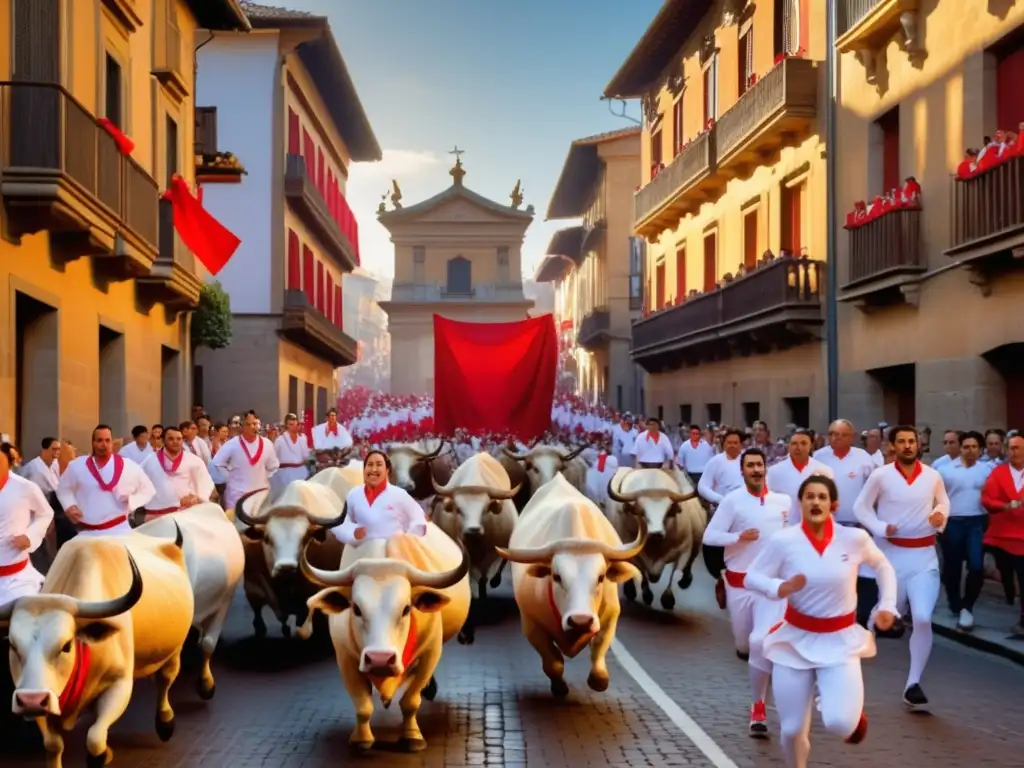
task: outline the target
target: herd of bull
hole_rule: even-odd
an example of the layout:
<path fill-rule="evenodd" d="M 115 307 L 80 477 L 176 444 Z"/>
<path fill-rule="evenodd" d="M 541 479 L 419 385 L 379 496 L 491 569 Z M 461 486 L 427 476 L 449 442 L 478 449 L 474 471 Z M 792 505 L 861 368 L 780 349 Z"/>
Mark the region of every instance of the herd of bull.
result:
<path fill-rule="evenodd" d="M 427 747 L 416 718 L 422 700 L 436 697 L 435 672 L 444 644 L 453 637 L 472 644 L 475 624 L 471 607 L 499 583 L 508 562 L 525 637 L 539 653 L 554 696 L 565 697 L 564 661 L 590 646 L 589 688 L 604 692 L 610 683 L 605 658 L 620 614 L 618 583 L 635 599 L 634 579 L 641 578 L 644 602 L 652 603 L 651 582 L 659 582 L 667 565 L 673 571 L 660 603 L 673 607 L 672 580 L 679 569 L 686 588 L 708 518 L 686 473 L 654 469 L 620 470 L 608 485 L 604 510 L 584 493 L 587 466 L 576 450 L 542 444 L 527 452 L 479 453 L 458 465 L 443 446 L 422 442 L 390 446 L 391 482 L 430 504 L 426 536 L 403 534 L 344 548 L 329 531 L 345 519 L 344 498 L 363 480 L 359 466 L 325 469 L 308 480 L 294 481 L 273 498 L 265 489 L 244 495 L 227 515 L 218 505 L 204 504 L 143 524 L 127 536 L 77 537 L 60 549 L 40 594 L 0 607 L 0 627 L 8 626 L 15 713 L 38 722 L 52 768 L 62 765 L 63 732 L 73 728 L 81 712 L 93 707 L 97 715 L 86 736 L 90 767 L 111 762 L 107 731 L 128 707 L 134 679 L 155 675 L 158 685 L 156 732 L 165 741 L 174 733 L 174 715 L 167 694 L 179 671 L 181 650 L 191 629 L 197 629 L 204 662 L 197 686 L 198 696 L 210 700 L 216 688 L 210 665 L 237 583 L 243 582 L 257 637 L 267 634 L 262 609 L 268 606 L 288 636 L 292 618 L 302 639 L 313 634 L 315 614 L 324 614 L 344 686 L 352 699 L 357 719 L 349 744 L 359 752 L 372 748 L 373 690 L 387 708 L 400 688 L 403 723 L 399 747 L 412 753 Z"/>

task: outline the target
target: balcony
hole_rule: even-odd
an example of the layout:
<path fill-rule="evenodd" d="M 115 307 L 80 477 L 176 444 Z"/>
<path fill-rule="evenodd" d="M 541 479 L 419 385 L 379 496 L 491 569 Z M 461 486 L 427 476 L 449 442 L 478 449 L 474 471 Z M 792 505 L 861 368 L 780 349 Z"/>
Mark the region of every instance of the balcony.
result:
<path fill-rule="evenodd" d="M 136 282 L 138 293 L 144 300 L 163 303 L 172 310 L 182 311 L 197 308 L 203 281 L 197 276 L 194 256 L 181 240 L 174 227 L 172 207 L 170 201 L 161 200 L 159 214 L 159 255 L 148 275 L 138 278 Z"/>
<path fill-rule="evenodd" d="M 579 328 L 576 339 L 576 345 L 591 350 L 606 347 L 610 339 L 610 314 L 609 309 L 601 307 L 592 310 L 584 315 Z"/>
<path fill-rule="evenodd" d="M 191 61 L 188 78 L 183 68 L 182 55 L 182 34 L 175 24 L 166 21 L 155 30 L 154 68 L 152 73 L 174 99 L 180 102 L 189 94 L 192 86 Z"/>
<path fill-rule="evenodd" d="M 715 148 L 717 127 L 698 136 L 646 185 L 635 194 L 634 201 L 634 228 L 637 234 L 643 237 L 653 237 L 666 228 L 674 228 L 682 217 L 690 212 L 696 212 L 705 199 L 703 192 L 705 184 L 710 184 L 715 165 Z"/>
<path fill-rule="evenodd" d="M 955 178 L 951 180 L 951 246 L 945 253 L 965 264 L 973 271 L 972 280 L 988 295 L 988 276 L 1014 265 L 1019 265 L 1024 257 L 1024 157 L 1014 157 L 980 175 L 963 181 Z"/>
<path fill-rule="evenodd" d="M 499 303 L 518 303 L 525 304 L 532 303 L 524 295 L 521 283 L 477 284 L 464 291 L 451 290 L 444 284 L 393 283 L 389 303 Z"/>
<path fill-rule="evenodd" d="M 84 256 L 104 257 L 106 278 L 116 280 L 147 274 L 158 254 L 158 186 L 152 177 L 131 158 L 121 154 L 113 137 L 97 123 L 93 115 L 59 85 L 23 82 L 0 83 L 0 162 L 3 178 L 0 189 L 7 212 L 6 229 L 14 237 L 49 231 L 53 255 L 60 260 L 71 260 Z"/>
<path fill-rule="evenodd" d="M 917 209 L 891 210 L 864 225 L 849 230 L 849 270 L 848 279 L 839 298 L 843 301 L 853 301 L 862 309 L 902 302 L 915 304 L 918 296 L 918 284 L 920 277 L 927 269 L 921 238 L 921 211 Z"/>
<path fill-rule="evenodd" d="M 837 0 L 837 50 L 841 53 L 854 52 L 865 67 L 868 82 L 875 83 L 878 56 L 897 32 L 901 32 L 900 41 L 913 59 L 925 53 L 920 47 L 918 23 L 919 0 Z"/>
<path fill-rule="evenodd" d="M 238 158 L 230 152 L 223 152 L 218 149 L 217 118 L 217 107 L 196 107 L 195 152 L 195 178 L 197 184 L 232 183 L 240 183 L 242 175 L 248 175 Z"/>
<path fill-rule="evenodd" d="M 288 154 L 286 159 L 285 196 L 305 225 L 312 230 L 326 253 L 331 256 L 339 267 L 346 272 L 352 271 L 359 264 L 354 237 L 354 219 L 344 198 L 340 198 L 339 205 L 343 205 L 349 222 L 353 225 L 353 232 L 346 234 L 337 220 L 343 217 L 333 215 L 316 184 L 307 171 L 304 156 Z"/>
<path fill-rule="evenodd" d="M 731 176 L 743 174 L 749 166 L 760 165 L 782 147 L 794 143 L 811 131 L 817 114 L 817 97 L 819 85 L 819 70 L 817 62 L 800 58 L 787 58 L 779 63 L 740 97 L 736 104 L 723 114 L 716 124 L 717 168 Z"/>
<path fill-rule="evenodd" d="M 282 337 L 302 347 L 313 354 L 329 362 L 336 368 L 354 364 L 358 358 L 357 343 L 329 320 L 309 302 L 307 295 L 301 290 L 290 289 L 285 291 L 281 325 L 279 332 Z"/>
<path fill-rule="evenodd" d="M 651 374 L 740 355 L 762 354 L 791 347 L 820 337 L 820 329 L 824 321 L 823 301 L 825 269 L 824 262 L 797 259 L 780 259 L 714 291 L 694 297 L 675 307 L 663 310 L 634 324 L 632 331 L 632 358 Z"/>

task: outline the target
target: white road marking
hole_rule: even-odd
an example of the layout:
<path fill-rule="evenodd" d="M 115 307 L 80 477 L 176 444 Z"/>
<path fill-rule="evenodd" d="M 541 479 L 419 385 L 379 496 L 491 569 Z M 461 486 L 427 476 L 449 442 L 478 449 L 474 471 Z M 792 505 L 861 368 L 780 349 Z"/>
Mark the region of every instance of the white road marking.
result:
<path fill-rule="evenodd" d="M 647 673 L 619 640 L 615 639 L 611 647 L 612 654 L 620 665 L 647 694 L 662 711 L 705 756 L 713 764 L 714 768 L 738 768 L 737 764 L 731 760 L 713 739 L 680 707 L 664 691 Z"/>

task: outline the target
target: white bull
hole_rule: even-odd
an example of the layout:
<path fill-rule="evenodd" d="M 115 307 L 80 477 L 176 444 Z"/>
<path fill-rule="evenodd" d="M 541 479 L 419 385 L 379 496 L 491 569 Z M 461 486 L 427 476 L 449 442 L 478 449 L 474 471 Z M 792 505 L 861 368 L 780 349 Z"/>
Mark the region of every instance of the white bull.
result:
<path fill-rule="evenodd" d="M 86 735 L 88 766 L 103 766 L 114 758 L 108 743 L 108 731 L 126 710 L 132 694 L 134 679 L 156 675 L 158 700 L 155 723 L 158 736 L 165 742 L 174 734 L 175 718 L 167 694 L 180 669 L 180 653 L 193 620 L 193 598 L 179 535 L 177 541 L 163 541 L 132 533 L 124 536 L 76 537 L 65 544 L 57 554 L 39 595 L 25 596 L 0 608 L 0 626 L 9 624 L 11 672 L 15 687 L 11 708 L 15 715 L 35 719 L 47 750 L 49 768 L 61 768 L 64 743 L 61 731 L 71 731 L 84 711 L 92 706 L 96 716 Z"/>
<path fill-rule="evenodd" d="M 506 447 L 502 449 L 504 456 L 522 464 L 529 482 L 531 496 L 536 493 L 541 486 L 549 482 L 558 474 L 563 474 L 571 485 L 581 491 L 585 490 L 587 463 L 579 456 L 588 446 L 571 449 L 559 445 L 539 444 L 524 452 L 516 452 Z"/>
<path fill-rule="evenodd" d="M 449 481 L 456 464 L 455 458 L 452 452 L 444 453 L 445 441 L 437 439 L 426 439 L 410 443 L 395 443 L 388 446 L 387 453 L 391 463 L 390 482 L 408 492 L 419 502 L 433 495 L 433 482 L 443 485 Z"/>
<path fill-rule="evenodd" d="M 634 535 L 640 520 L 645 520 L 648 533 L 646 544 L 637 561 L 641 571 L 643 599 L 646 605 L 652 605 L 653 599 L 650 583 L 660 581 L 666 564 L 671 566 L 670 579 L 659 600 L 664 610 L 671 610 L 675 604 L 672 583 L 676 569 L 684 570 L 680 586 L 686 589 L 692 581 L 691 567 L 698 554 L 708 519 L 691 480 L 684 470 L 640 469 L 620 469 L 608 484 L 606 514 L 621 537 Z M 632 601 L 636 595 L 635 585 L 630 582 L 624 585 L 625 596 Z"/>
<path fill-rule="evenodd" d="M 500 555 L 511 562 L 515 600 L 520 610 L 523 632 L 542 658 L 543 670 L 551 682 L 551 693 L 557 697 L 567 696 L 569 689 L 564 680 L 564 657 L 573 658 L 589 645 L 592 658 L 588 686 L 595 691 L 605 691 L 610 683 L 605 656 L 613 640 L 620 612 L 617 584 L 636 577 L 639 572 L 628 561 L 639 553 L 644 544 L 645 532 L 641 522 L 635 542 L 624 546 L 619 536 L 598 507 L 570 484 L 564 477 L 557 476 L 533 496 L 514 532 L 508 550 L 499 550 Z"/>
<path fill-rule="evenodd" d="M 470 556 L 471 568 L 471 585 L 475 587 L 474 598 L 485 599 L 488 579 L 493 587 L 500 585 L 501 573 L 504 563 L 499 557 L 495 548 L 507 546 L 519 516 L 512 500 L 520 489 L 511 487 L 508 475 L 497 459 L 486 453 L 478 453 L 458 467 L 447 486 L 441 486 L 434 482 L 436 500 L 432 510 L 432 518 L 442 530 L 455 540 L 462 542 Z M 472 643 L 475 635 L 474 621 L 469 621 L 459 636 L 459 643 Z"/>
<path fill-rule="evenodd" d="M 197 682 L 197 692 L 202 699 L 209 700 L 214 696 L 216 685 L 210 666 L 212 656 L 218 643 L 233 596 L 243 574 L 245 559 L 244 548 L 234 525 L 225 516 L 220 506 L 213 503 L 203 503 L 169 515 L 156 518 L 138 527 L 134 532 L 160 538 L 173 538 L 181 531 L 185 560 L 194 598 L 194 612 L 193 625 L 199 632 L 199 643 L 203 656 L 203 666 Z"/>
<path fill-rule="evenodd" d="M 341 543 L 325 533 L 342 522 L 344 500 L 352 486 L 346 478 L 346 469 L 331 467 L 321 471 L 308 480 L 294 480 L 272 501 L 266 489 L 243 495 L 235 506 L 236 522 L 248 527 L 240 534 L 245 554 L 244 591 L 254 613 L 253 626 L 257 637 L 264 637 L 267 629 L 262 617 L 262 607 L 269 607 L 280 624 L 283 636 L 290 635 L 289 617 L 296 616 L 296 626 L 305 620 L 307 599 L 317 590 L 299 574 L 299 559 L 306 544 L 311 544 L 309 558 L 319 568 L 336 569 L 341 557 Z"/>
<path fill-rule="evenodd" d="M 330 633 L 344 686 L 351 697 L 358 721 L 350 737 L 350 745 L 359 752 L 369 751 L 375 740 L 369 723 L 373 712 L 372 688 L 376 688 L 387 708 L 401 685 L 408 683 L 400 702 L 404 722 L 399 747 L 412 753 L 427 748 L 416 718 L 423 698 L 433 699 L 437 689 L 432 677 L 439 661 L 443 644 L 456 634 L 467 618 L 470 609 L 469 554 L 435 525 L 429 522 L 425 537 L 400 533 L 387 540 L 369 540 L 358 546 L 345 547 L 339 571 L 330 572 L 318 570 L 303 559 L 302 569 L 309 579 L 327 587 L 309 599 L 310 618 L 301 632 L 306 632 L 315 609 L 329 615 Z"/>

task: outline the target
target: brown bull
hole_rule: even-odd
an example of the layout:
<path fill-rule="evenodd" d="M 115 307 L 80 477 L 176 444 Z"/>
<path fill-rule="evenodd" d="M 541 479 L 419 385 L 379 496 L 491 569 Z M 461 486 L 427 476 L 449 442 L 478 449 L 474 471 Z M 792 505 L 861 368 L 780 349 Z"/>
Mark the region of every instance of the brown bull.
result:
<path fill-rule="evenodd" d="M 456 467 L 451 455 L 441 455 L 446 443 L 441 440 L 435 449 L 429 450 L 428 443 L 432 441 L 423 440 L 416 443 L 402 443 L 389 446 L 388 453 L 392 466 L 390 482 L 406 491 L 416 500 L 422 500 L 434 496 L 434 485 L 447 486 Z"/>

